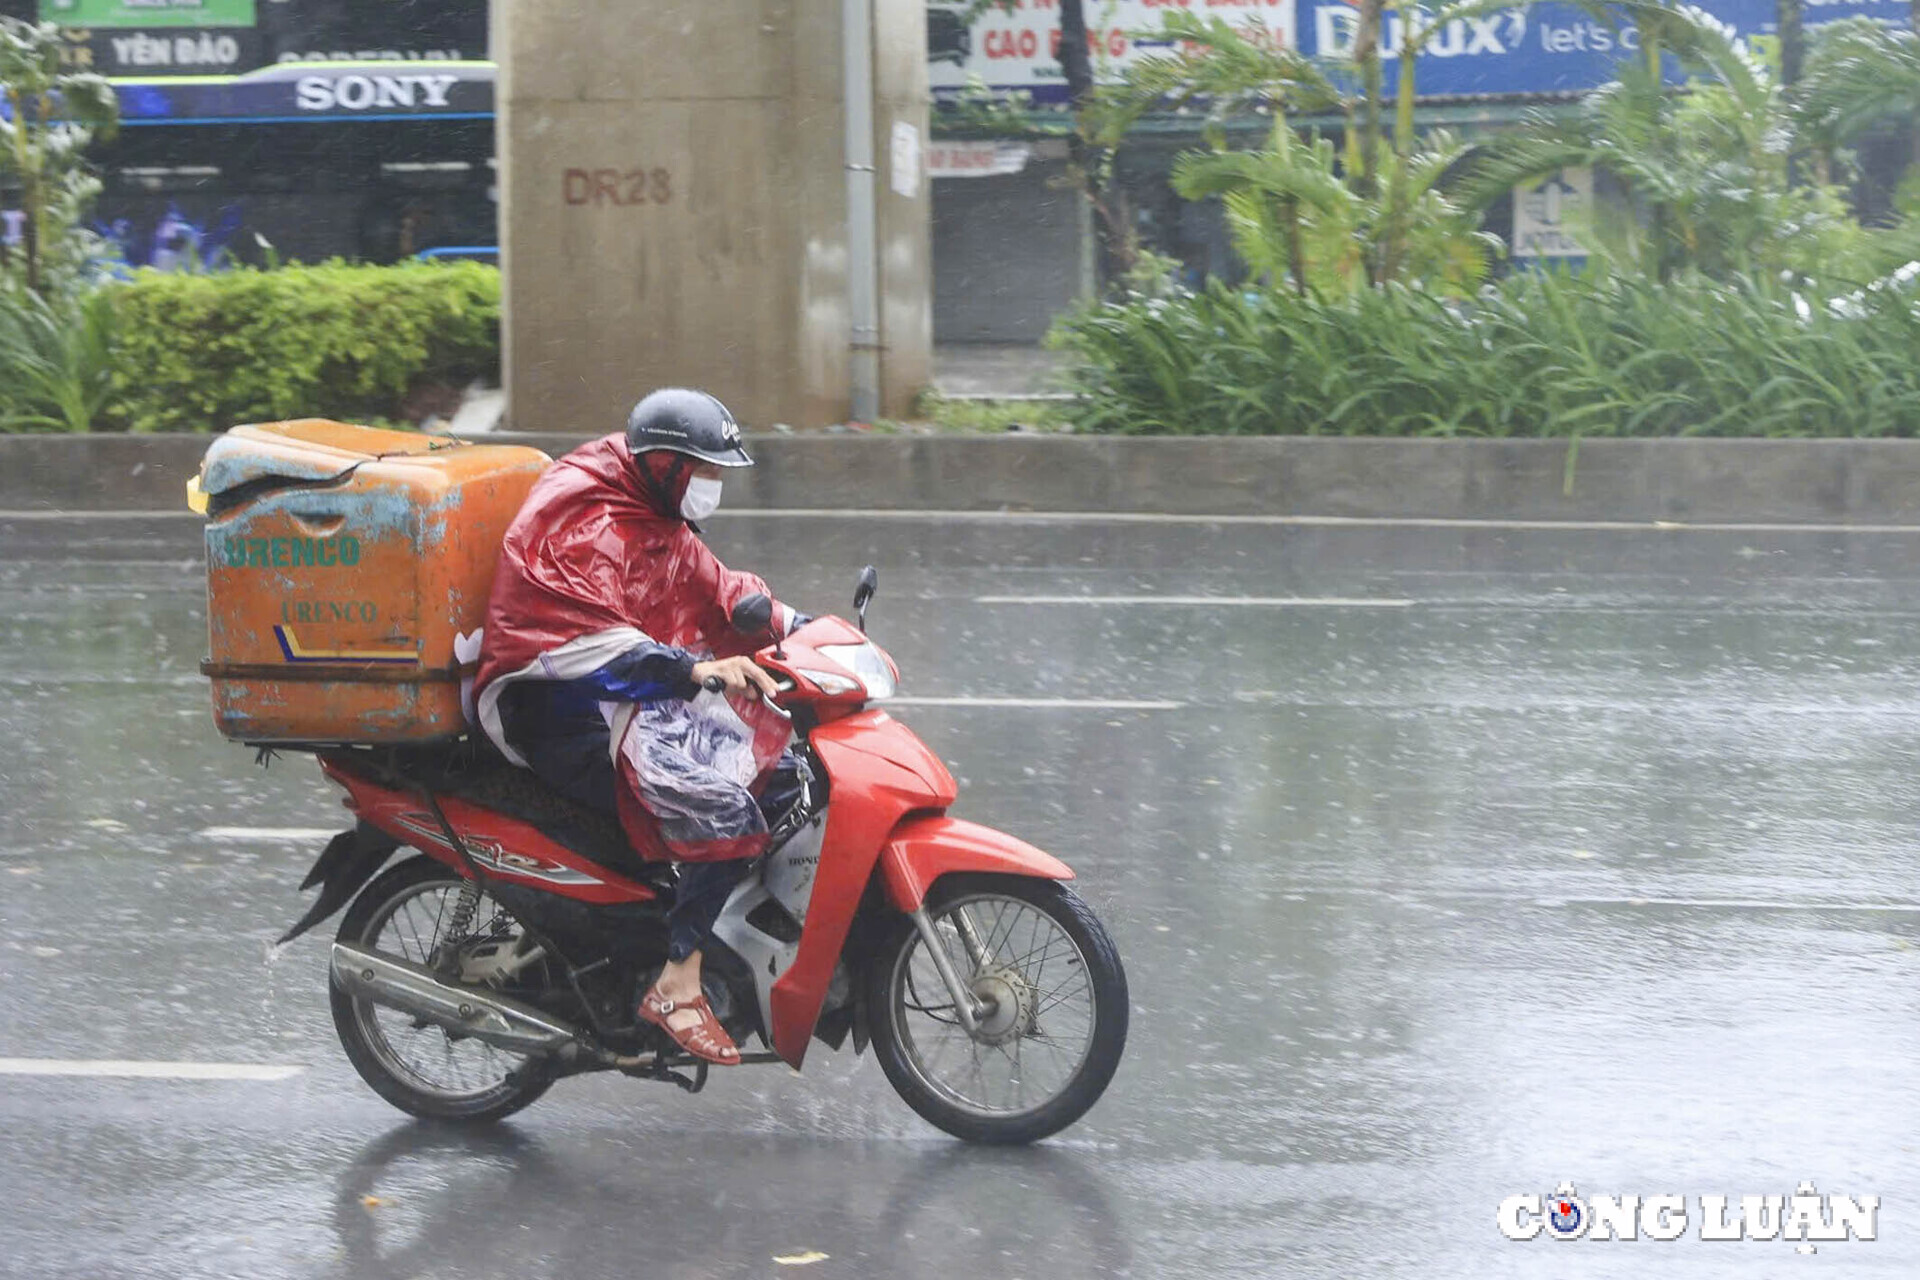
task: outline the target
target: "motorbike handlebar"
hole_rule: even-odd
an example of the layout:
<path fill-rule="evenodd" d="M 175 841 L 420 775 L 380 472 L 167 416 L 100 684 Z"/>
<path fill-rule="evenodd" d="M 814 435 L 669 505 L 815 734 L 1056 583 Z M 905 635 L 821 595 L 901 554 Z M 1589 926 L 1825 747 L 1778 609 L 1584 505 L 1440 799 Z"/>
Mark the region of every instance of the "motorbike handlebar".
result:
<path fill-rule="evenodd" d="M 773 696 L 760 692 L 761 701 L 770 709 L 786 718 L 791 718 L 791 713 L 777 703 Z M 706 691 L 717 693 L 722 692 L 726 687 L 725 682 L 718 676 L 708 676 L 701 684 Z M 776 680 L 778 692 L 784 693 L 792 690 L 795 686 L 791 680 Z"/>

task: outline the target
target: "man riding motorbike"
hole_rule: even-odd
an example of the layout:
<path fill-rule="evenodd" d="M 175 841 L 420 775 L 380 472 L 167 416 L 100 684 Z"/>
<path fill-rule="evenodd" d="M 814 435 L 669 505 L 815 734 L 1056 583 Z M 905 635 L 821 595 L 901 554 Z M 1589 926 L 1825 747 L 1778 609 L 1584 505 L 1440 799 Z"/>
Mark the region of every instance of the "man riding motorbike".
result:
<path fill-rule="evenodd" d="M 669 921 L 669 960 L 637 1011 L 694 1056 L 725 1066 L 739 1062 L 739 1052 L 701 994 L 701 949 L 727 897 L 769 840 L 769 820 L 800 794 L 804 765 L 785 751 L 788 723 L 759 699 L 775 691 L 771 677 L 746 656 L 767 638 L 736 635 L 729 616 L 742 597 L 769 591 L 760 578 L 726 569 L 700 539 L 697 522 L 718 507 L 723 469 L 753 466 L 731 413 L 711 394 L 678 388 L 654 391 L 634 406 L 625 428 L 562 457 L 537 483 L 506 534 L 489 600 L 474 691 L 477 719 L 500 752 L 576 801 L 617 815 L 639 855 L 681 864 Z M 772 627 L 784 635 L 806 620 L 776 604 Z"/>

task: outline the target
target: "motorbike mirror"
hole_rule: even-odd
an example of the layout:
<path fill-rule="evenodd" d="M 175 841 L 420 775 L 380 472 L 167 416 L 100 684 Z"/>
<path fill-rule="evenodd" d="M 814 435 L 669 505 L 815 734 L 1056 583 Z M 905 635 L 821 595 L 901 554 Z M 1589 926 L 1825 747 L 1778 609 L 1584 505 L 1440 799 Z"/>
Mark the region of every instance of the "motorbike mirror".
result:
<path fill-rule="evenodd" d="M 877 590 L 877 571 L 873 565 L 867 565 L 862 570 L 858 579 L 853 601 L 861 631 L 866 631 L 865 615 L 867 607 Z"/>
<path fill-rule="evenodd" d="M 771 628 L 773 609 L 773 602 L 767 594 L 755 592 L 742 598 L 734 605 L 730 615 L 731 625 L 736 632 L 744 636 L 759 637 L 767 635 Z"/>

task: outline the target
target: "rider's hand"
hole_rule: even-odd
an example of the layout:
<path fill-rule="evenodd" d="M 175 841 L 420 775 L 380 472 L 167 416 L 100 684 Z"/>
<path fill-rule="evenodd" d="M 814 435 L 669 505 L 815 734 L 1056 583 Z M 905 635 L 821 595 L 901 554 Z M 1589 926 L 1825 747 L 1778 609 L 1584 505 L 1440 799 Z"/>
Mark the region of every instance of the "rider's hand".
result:
<path fill-rule="evenodd" d="M 733 657 L 694 663 L 690 675 L 696 684 L 704 687 L 709 678 L 717 678 L 723 682 L 725 693 L 732 694 L 747 693 L 750 687 L 756 687 L 769 699 L 778 691 L 773 677 L 747 657 Z"/>

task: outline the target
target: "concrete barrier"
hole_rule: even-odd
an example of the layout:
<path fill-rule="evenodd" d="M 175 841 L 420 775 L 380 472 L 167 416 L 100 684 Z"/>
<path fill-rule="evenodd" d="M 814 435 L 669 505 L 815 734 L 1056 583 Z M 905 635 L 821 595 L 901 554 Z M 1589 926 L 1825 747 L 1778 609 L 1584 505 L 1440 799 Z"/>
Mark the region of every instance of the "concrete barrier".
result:
<path fill-rule="evenodd" d="M 1578 446 L 1567 491 L 1569 445 L 1565 441 L 1342 438 L 1132 438 L 1009 434 L 1002 436 L 763 436 L 749 440 L 760 466 L 729 479 L 726 503 L 731 508 L 1097 512 L 1569 521 L 1920 523 L 1920 440 L 1588 440 Z M 185 482 L 195 472 L 209 436 L 0 436 L 0 511 L 183 511 Z M 557 456 L 581 441 L 581 436 L 512 434 L 485 439 L 533 444 Z"/>

